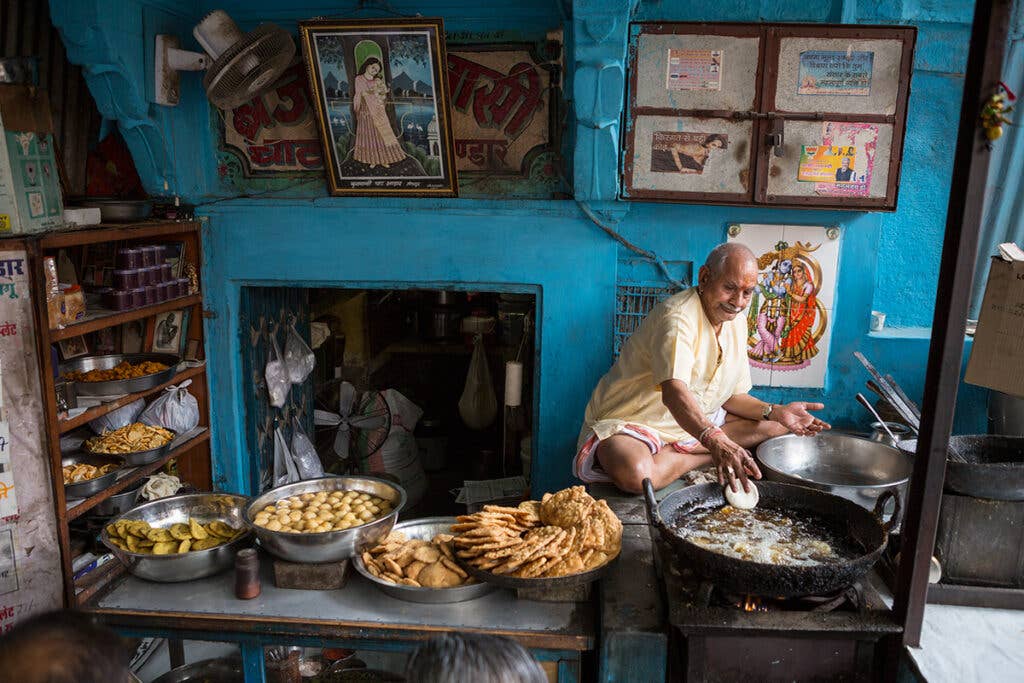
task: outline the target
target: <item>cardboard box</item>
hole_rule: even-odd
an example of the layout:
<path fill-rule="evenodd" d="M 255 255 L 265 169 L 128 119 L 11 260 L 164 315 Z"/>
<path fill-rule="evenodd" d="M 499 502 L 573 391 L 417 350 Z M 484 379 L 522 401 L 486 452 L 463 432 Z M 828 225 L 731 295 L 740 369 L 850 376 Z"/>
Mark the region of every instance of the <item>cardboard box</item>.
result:
<path fill-rule="evenodd" d="M 0 236 L 40 232 L 63 227 L 63 200 L 49 104 L 45 92 L 31 86 L 0 85 Z"/>
<path fill-rule="evenodd" d="M 996 390 L 1010 395 L 1024 396 L 1024 261 L 1007 261 L 994 256 L 992 263 L 965 377 L 966 382 Z"/>

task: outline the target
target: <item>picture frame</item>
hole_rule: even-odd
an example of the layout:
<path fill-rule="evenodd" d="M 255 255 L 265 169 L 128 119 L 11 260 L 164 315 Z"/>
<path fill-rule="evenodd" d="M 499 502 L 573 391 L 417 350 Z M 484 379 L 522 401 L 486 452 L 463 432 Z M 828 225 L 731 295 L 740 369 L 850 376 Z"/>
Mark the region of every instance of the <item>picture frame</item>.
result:
<path fill-rule="evenodd" d="M 159 314 L 154 321 L 154 325 L 150 350 L 155 353 L 164 353 L 180 355 L 182 338 L 185 334 L 184 310 L 178 310 Z"/>
<path fill-rule="evenodd" d="M 397 19 L 323 20 L 304 21 L 299 24 L 304 59 L 324 153 L 329 192 L 336 196 L 414 196 L 455 197 L 458 191 L 454 154 L 443 19 L 414 17 Z"/>
<path fill-rule="evenodd" d="M 121 336 L 121 326 L 109 327 L 98 330 L 92 334 L 92 344 L 94 351 L 97 355 L 106 355 L 118 353 L 121 346 L 120 338 Z"/>
<path fill-rule="evenodd" d="M 72 337 L 58 341 L 58 344 L 63 361 L 78 357 L 88 355 L 90 351 L 85 336 L 81 336 Z"/>
<path fill-rule="evenodd" d="M 139 320 L 127 322 L 122 324 L 120 338 L 120 347 L 122 353 L 139 353 L 143 352 L 146 329 L 145 321 Z"/>

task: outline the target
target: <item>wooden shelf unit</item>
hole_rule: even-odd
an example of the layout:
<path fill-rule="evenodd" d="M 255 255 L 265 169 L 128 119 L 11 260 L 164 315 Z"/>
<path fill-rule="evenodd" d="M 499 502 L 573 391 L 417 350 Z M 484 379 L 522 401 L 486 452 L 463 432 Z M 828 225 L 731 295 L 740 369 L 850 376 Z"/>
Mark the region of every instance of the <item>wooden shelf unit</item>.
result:
<path fill-rule="evenodd" d="M 39 351 L 39 368 L 47 443 L 63 575 L 65 602 L 71 608 L 100 591 L 121 572 L 105 567 L 98 569 L 102 574 L 77 584 L 73 577 L 69 523 L 91 511 L 96 505 L 164 466 L 170 459 L 176 459 L 183 480 L 205 491 L 211 487 L 209 400 L 205 366 L 185 369 L 168 382 L 152 389 L 123 396 L 92 408 L 73 418 L 62 419 L 58 416 L 54 383 L 55 377 L 51 349 L 55 342 L 138 320 L 147 320 L 162 313 L 190 308 L 188 329 L 181 332 L 188 339 L 197 339 L 203 347 L 203 313 L 201 293 L 129 311 L 95 311 L 84 320 L 61 329 L 49 329 L 45 292 L 43 257 L 56 255 L 61 250 L 112 242 L 131 245 L 167 242 L 184 242 L 186 260 L 197 265 L 202 263 L 201 225 L 198 221 L 146 221 L 132 224 L 105 225 L 24 238 L 23 243 L 29 260 Z M 154 397 L 168 385 L 179 383 L 192 378 L 189 389 L 199 404 L 200 427 L 158 461 L 131 470 L 106 489 L 82 501 L 69 506 L 64 492 L 60 448 L 61 436 L 86 425 L 90 421 L 141 398 Z"/>

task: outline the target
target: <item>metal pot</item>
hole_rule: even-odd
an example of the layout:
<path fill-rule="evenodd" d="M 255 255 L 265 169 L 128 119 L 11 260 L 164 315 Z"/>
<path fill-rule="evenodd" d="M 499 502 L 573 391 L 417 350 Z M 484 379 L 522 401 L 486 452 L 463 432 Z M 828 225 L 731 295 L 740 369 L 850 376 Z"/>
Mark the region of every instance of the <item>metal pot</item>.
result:
<path fill-rule="evenodd" d="M 107 516 L 118 515 L 132 508 L 136 503 L 142 486 L 145 482 L 140 480 L 121 493 L 116 494 L 97 504 L 92 512 L 97 516 Z"/>
<path fill-rule="evenodd" d="M 1003 501 L 1024 501 L 1024 437 L 985 435 L 962 435 L 950 437 L 950 445 L 959 456 L 960 460 L 947 457 L 944 486 L 946 491 L 966 496 Z M 900 442 L 899 447 L 910 453 L 916 452 L 917 439 L 909 439 Z"/>
<path fill-rule="evenodd" d="M 1024 397 L 1017 397 L 993 390 L 989 393 L 987 414 L 988 418 L 988 433 L 992 435 L 1024 436 Z"/>
<path fill-rule="evenodd" d="M 904 499 L 913 467 L 913 458 L 886 444 L 836 432 L 825 432 L 812 437 L 785 435 L 767 440 L 757 448 L 757 457 L 762 465 L 762 472 L 768 480 L 797 484 L 834 494 L 852 501 L 868 510 L 873 510 L 878 499 L 887 491 L 895 491 Z M 894 511 L 891 507 L 885 510 L 885 519 L 889 518 Z M 902 519 L 898 516 L 893 522 L 898 525 Z"/>
<path fill-rule="evenodd" d="M 879 422 L 872 422 L 870 426 L 872 430 L 869 440 L 879 442 L 891 446 L 897 446 L 898 442 L 903 440 L 909 436 L 911 432 L 907 426 L 897 422 L 885 422 L 883 428 L 883 423 Z M 889 432 L 884 428 L 888 426 Z M 888 433 L 891 432 L 892 436 Z"/>

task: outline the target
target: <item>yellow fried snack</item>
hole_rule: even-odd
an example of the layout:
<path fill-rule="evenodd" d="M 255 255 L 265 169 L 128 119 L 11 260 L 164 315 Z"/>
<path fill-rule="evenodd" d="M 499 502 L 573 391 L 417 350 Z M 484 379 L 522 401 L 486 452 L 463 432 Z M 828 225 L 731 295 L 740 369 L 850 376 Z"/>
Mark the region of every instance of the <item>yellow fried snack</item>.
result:
<path fill-rule="evenodd" d="M 390 502 L 367 493 L 352 490 L 348 491 L 336 490 L 301 494 L 280 499 L 254 514 L 253 524 L 274 531 L 280 531 L 292 533 L 316 533 L 342 530 L 368 523 L 392 513 L 393 506 Z"/>
<path fill-rule="evenodd" d="M 163 446 L 173 440 L 174 436 L 173 432 L 163 428 L 138 423 L 134 423 L 121 428 L 87 440 L 84 448 L 91 453 L 116 454 L 131 453 L 155 449 Z"/>
<path fill-rule="evenodd" d="M 454 539 L 455 552 L 462 561 L 478 569 L 519 578 L 547 578 L 568 576 L 603 566 L 616 557 L 621 549 L 622 523 L 604 501 L 595 501 L 581 486 L 543 495 L 542 501 L 528 501 L 516 507 L 485 506 L 481 512 L 459 517 L 452 530 L 459 532 Z M 421 572 L 418 580 L 447 580 L 443 575 L 424 577 Z"/>
<path fill-rule="evenodd" d="M 166 528 L 153 527 L 144 521 L 121 520 L 107 525 L 106 530 L 111 544 L 120 549 L 135 553 L 161 555 L 183 554 L 188 552 L 206 550 L 226 543 L 243 533 L 245 529 L 237 529 L 224 522 L 216 520 L 205 525 L 190 517 L 187 523 L 175 523 Z M 215 528 L 220 534 L 214 533 L 211 527 Z"/>
<path fill-rule="evenodd" d="M 96 478 L 116 469 L 117 465 L 113 463 L 109 463 L 98 467 L 93 465 L 82 463 L 75 463 L 77 464 L 67 465 L 62 468 L 63 472 L 63 480 L 64 484 L 78 483 Z"/>
<path fill-rule="evenodd" d="M 370 574 L 386 582 L 416 587 L 437 588 L 451 588 L 477 582 L 450 559 L 452 551 L 450 547 L 453 537 L 448 534 L 439 534 L 429 541 L 424 539 L 406 539 L 403 533 L 392 531 L 386 538 L 382 539 L 378 545 L 361 554 L 362 562 Z"/>
<path fill-rule="evenodd" d="M 127 361 L 123 361 L 113 368 L 102 370 L 96 369 L 85 372 L 75 371 L 68 372 L 63 374 L 63 379 L 81 382 L 94 382 L 133 379 L 167 370 L 169 366 L 162 363 L 151 361 L 145 361 L 138 364 L 133 364 Z"/>

